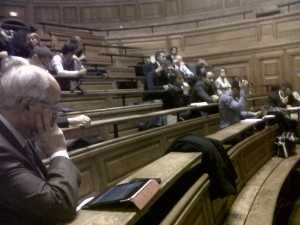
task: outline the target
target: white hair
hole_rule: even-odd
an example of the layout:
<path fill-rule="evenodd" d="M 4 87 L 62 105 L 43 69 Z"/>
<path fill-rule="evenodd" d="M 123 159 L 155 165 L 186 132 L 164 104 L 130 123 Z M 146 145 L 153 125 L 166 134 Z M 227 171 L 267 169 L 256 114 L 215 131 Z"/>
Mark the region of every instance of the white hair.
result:
<path fill-rule="evenodd" d="M 3 58 L 1 61 L 1 73 L 4 73 L 11 68 L 15 66 L 28 65 L 29 65 L 29 61 L 26 59 L 21 57 L 15 56 L 8 56 L 10 57 Z"/>
<path fill-rule="evenodd" d="M 38 100 L 42 100 L 46 98 L 47 92 L 50 85 L 48 73 L 44 70 L 36 66 L 30 65 L 23 65 L 21 66 L 14 66 L 9 69 L 2 74 L 0 80 L 0 109 L 5 109 L 13 106 L 26 97 L 30 97 Z"/>

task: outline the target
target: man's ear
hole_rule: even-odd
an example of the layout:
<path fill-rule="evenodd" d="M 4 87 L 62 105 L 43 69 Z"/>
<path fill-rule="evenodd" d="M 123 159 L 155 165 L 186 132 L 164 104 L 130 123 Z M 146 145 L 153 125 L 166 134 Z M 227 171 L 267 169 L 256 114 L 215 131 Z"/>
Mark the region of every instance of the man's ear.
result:
<path fill-rule="evenodd" d="M 32 58 L 34 61 L 35 63 L 39 58 L 40 57 L 36 54 L 34 54 L 33 53 Z"/>
<path fill-rule="evenodd" d="M 19 105 L 20 105 L 21 110 L 25 112 L 25 111 L 29 111 L 32 106 L 33 101 L 32 98 L 28 97 L 26 97 L 21 100 Z"/>

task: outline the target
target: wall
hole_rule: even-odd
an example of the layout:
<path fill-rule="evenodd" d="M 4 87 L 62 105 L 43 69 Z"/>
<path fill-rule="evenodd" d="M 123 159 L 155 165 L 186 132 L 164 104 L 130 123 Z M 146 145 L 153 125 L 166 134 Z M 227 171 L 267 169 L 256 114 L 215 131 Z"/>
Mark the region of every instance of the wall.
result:
<path fill-rule="evenodd" d="M 291 2 L 291 0 L 200 0 L 130 0 L 126 1 L 116 0 L 112 1 L 104 0 L 93 1 L 89 0 L 85 1 L 79 0 L 70 1 L 44 0 L 36 1 L 38 0 L 13 0 L 7 1 L 1 0 L 0 15 L 8 17 L 9 11 L 15 11 L 19 13 L 19 18 L 25 20 L 30 24 L 36 24 L 41 21 L 65 24 L 83 24 L 96 27 L 115 27 L 137 25 L 148 23 L 159 23 L 167 20 L 172 21 L 176 20 L 179 21 L 184 18 L 216 16 L 250 9 L 259 12 L 271 9 L 280 3 Z"/>
<path fill-rule="evenodd" d="M 289 80 L 293 84 L 294 88 L 299 90 L 300 84 L 300 43 L 299 39 L 300 31 L 300 19 L 299 12 L 273 16 L 228 24 L 227 25 L 209 26 L 201 28 L 163 33 L 151 35 L 148 34 L 135 37 L 131 36 L 116 37 L 106 38 L 106 41 L 111 44 L 116 43 L 128 46 L 140 47 L 142 50 L 130 50 L 132 54 L 137 53 L 147 55 L 153 54 L 155 50 L 161 48 L 168 51 L 171 45 L 177 46 L 180 54 L 184 56 L 184 61 L 191 66 L 196 64 L 199 58 L 205 58 L 209 64 L 216 68 L 227 67 L 228 75 L 233 76 L 245 75 L 248 79 L 256 85 L 279 84 Z"/>

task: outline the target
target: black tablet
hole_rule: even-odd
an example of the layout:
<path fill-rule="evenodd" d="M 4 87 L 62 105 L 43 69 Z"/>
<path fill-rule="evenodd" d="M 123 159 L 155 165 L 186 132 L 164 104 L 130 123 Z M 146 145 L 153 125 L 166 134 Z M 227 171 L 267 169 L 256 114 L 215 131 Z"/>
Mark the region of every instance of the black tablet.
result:
<path fill-rule="evenodd" d="M 92 200 L 83 206 L 82 209 L 91 209 L 100 208 L 104 206 L 120 206 L 131 202 L 131 199 L 134 198 L 137 193 L 149 182 L 150 182 L 150 178 L 146 180 L 142 180 L 134 182 L 117 185 L 112 187 L 102 194 L 100 196 L 96 197 Z"/>

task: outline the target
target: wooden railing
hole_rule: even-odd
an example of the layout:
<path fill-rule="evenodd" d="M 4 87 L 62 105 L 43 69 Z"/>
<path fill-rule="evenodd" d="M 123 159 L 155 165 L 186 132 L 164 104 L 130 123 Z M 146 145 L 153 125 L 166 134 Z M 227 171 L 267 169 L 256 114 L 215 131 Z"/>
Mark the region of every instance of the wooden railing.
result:
<path fill-rule="evenodd" d="M 111 139 L 109 131 L 106 127 L 109 126 L 113 126 L 113 138 L 119 138 L 119 126 L 122 124 L 131 124 L 130 128 L 127 132 L 128 135 L 129 130 L 134 128 L 133 133 L 137 133 L 138 129 L 138 122 L 144 122 L 151 119 L 161 116 L 168 115 L 172 115 L 172 114 L 177 116 L 177 121 L 179 121 L 179 113 L 192 110 L 204 110 L 210 108 L 215 108 L 219 105 L 216 103 L 212 103 L 214 104 L 209 104 L 204 106 L 200 106 L 182 107 L 173 109 L 163 110 L 156 111 L 142 114 L 138 114 L 125 116 L 119 116 L 119 117 L 103 119 L 92 121 L 91 126 L 86 128 L 77 127 L 69 128 L 64 129 L 63 132 L 67 139 L 77 138 L 91 135 L 100 136 L 106 140 Z"/>

